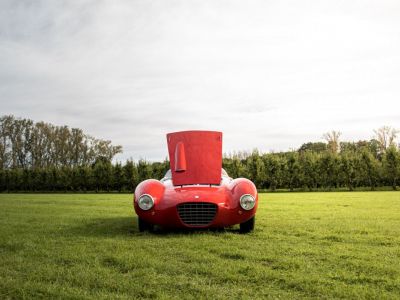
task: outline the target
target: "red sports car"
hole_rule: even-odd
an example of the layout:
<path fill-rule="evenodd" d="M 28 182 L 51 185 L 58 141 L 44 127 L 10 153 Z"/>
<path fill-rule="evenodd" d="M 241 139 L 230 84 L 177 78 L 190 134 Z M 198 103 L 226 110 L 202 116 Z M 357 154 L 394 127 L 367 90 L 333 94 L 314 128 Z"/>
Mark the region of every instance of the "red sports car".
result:
<path fill-rule="evenodd" d="M 255 223 L 255 215 L 258 204 L 258 194 L 255 186 L 250 180 L 243 178 L 231 179 L 222 167 L 222 133 L 213 131 L 185 131 L 166 134 L 167 138 L 170 163 L 170 169 L 161 180 L 148 179 L 142 182 L 137 186 L 134 196 L 134 208 L 138 216 L 139 231 L 152 230 L 154 225 L 169 228 L 221 228 L 240 224 L 240 232 L 245 233 L 253 231 Z"/>

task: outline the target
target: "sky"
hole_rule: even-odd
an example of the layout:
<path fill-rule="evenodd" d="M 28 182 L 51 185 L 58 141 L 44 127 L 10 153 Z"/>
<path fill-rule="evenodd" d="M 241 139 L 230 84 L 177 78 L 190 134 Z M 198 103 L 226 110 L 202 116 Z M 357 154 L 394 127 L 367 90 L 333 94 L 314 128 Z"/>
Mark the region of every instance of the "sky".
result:
<path fill-rule="evenodd" d="M 166 133 L 184 130 L 214 130 L 224 132 L 223 152 L 258 149 L 263 152 L 297 149 L 305 142 L 322 140 L 323 133 L 333 130 L 342 132 L 341 140 L 371 139 L 374 130 L 384 125 L 400 128 L 400 1 L 232 1 L 207 0 L 159 1 L 15 1 L 0 0 L 0 115 L 9 114 L 24 118 L 81 128 L 87 133 L 123 146 L 124 152 L 116 160 L 134 159 L 161 160 L 167 156 Z"/>

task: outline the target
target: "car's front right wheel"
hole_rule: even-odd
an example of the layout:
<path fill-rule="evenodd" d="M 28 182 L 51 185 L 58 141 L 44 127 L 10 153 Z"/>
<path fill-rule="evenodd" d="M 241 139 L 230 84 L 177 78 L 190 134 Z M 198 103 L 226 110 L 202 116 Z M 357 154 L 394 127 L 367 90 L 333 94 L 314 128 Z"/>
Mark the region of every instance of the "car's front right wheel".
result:
<path fill-rule="evenodd" d="M 241 223 L 240 226 L 240 233 L 248 233 L 254 230 L 255 222 L 255 216 L 253 216 L 253 217 L 245 222 Z"/>
<path fill-rule="evenodd" d="M 151 232 L 153 229 L 153 225 L 147 222 L 139 217 L 138 218 L 138 227 L 140 232 L 149 231 Z"/>

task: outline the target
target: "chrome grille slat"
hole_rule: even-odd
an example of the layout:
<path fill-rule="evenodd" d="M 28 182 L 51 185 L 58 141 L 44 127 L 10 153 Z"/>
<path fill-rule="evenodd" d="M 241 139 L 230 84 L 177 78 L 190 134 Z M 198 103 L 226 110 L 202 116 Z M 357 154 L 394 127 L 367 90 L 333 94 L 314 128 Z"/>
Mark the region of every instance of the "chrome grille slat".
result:
<path fill-rule="evenodd" d="M 197 202 L 195 203 L 184 203 L 177 206 L 178 213 L 183 223 L 192 226 L 203 226 L 207 225 L 212 222 L 215 217 L 217 210 L 217 205 L 211 203 Z"/>

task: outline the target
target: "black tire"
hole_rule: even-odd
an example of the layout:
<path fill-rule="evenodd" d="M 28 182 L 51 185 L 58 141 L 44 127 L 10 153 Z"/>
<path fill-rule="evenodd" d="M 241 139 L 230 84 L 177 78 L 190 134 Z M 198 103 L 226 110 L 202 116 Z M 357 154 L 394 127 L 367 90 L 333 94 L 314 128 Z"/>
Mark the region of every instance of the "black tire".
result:
<path fill-rule="evenodd" d="M 252 217 L 252 218 L 247 221 L 240 224 L 240 233 L 248 233 L 254 230 L 255 224 L 255 216 Z"/>
<path fill-rule="evenodd" d="M 139 217 L 138 218 L 138 227 L 140 232 L 149 231 L 153 231 L 153 225 L 148 223 Z"/>

